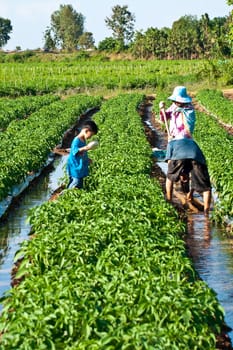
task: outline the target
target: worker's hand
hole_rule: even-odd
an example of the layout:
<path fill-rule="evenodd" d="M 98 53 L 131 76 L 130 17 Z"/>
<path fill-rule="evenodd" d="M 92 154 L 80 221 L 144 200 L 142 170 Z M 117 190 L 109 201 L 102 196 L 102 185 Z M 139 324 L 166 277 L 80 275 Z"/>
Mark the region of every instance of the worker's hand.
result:
<path fill-rule="evenodd" d="M 165 108 L 165 102 L 164 101 L 160 101 L 159 103 L 159 107 L 160 109 Z"/>
<path fill-rule="evenodd" d="M 168 136 L 168 142 L 172 140 L 173 140 L 173 136 L 169 135 Z"/>

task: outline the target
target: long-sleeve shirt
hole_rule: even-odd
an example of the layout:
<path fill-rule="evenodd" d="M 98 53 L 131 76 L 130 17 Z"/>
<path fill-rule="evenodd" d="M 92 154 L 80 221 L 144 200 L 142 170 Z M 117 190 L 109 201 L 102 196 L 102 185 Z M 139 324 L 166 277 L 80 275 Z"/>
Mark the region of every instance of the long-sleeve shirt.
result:
<path fill-rule="evenodd" d="M 183 108 L 179 107 L 174 103 L 165 111 L 167 120 L 170 120 L 169 129 L 170 134 L 174 139 L 191 138 L 192 138 L 192 134 L 194 130 L 195 124 L 195 118 L 196 120 L 194 108 L 192 104 L 185 105 Z M 160 115 L 161 121 L 165 121 L 162 111 L 160 111 Z"/>

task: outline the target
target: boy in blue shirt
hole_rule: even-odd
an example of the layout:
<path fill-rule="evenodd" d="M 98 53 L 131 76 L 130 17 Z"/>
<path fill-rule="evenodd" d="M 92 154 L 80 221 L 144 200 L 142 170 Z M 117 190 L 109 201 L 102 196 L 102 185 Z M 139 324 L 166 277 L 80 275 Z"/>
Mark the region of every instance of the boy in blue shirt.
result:
<path fill-rule="evenodd" d="M 70 152 L 67 163 L 67 170 L 69 178 L 69 182 L 67 188 L 69 189 L 74 188 L 83 189 L 83 178 L 89 175 L 89 167 L 90 159 L 88 159 L 88 151 L 92 148 L 85 142 L 98 132 L 98 128 L 95 122 L 91 120 L 87 120 L 81 127 L 81 130 L 77 136 L 73 140 L 71 145 Z"/>

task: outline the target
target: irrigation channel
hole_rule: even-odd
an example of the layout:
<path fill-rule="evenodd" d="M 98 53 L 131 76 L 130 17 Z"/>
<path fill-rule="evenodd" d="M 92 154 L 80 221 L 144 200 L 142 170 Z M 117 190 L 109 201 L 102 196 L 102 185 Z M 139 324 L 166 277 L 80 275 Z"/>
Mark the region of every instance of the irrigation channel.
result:
<path fill-rule="evenodd" d="M 225 322 L 229 328 L 233 328 L 233 238 L 229 238 L 226 232 L 221 228 L 214 225 L 209 218 L 200 213 L 188 213 L 187 236 L 186 242 L 196 269 L 199 274 L 200 278 L 207 282 L 208 286 L 212 288 L 217 294 L 218 299 L 225 311 Z M 15 253 L 19 248 L 21 242 L 29 238 L 30 228 L 27 218 L 29 209 L 39 205 L 48 200 L 54 191 L 59 187 L 63 177 L 66 160 L 66 156 L 56 156 L 54 162 L 42 172 L 40 176 L 30 184 L 28 188 L 22 193 L 17 201 L 11 207 L 6 218 L 0 220 L 0 297 L 11 288 L 11 271 L 13 266 Z M 141 113 L 142 119 L 145 126 L 145 132 L 148 140 L 152 147 L 165 147 L 164 135 L 156 128 L 154 123 L 150 104 L 146 104 Z M 166 163 L 154 161 L 154 175 L 164 179 L 166 171 Z M 228 329 L 229 340 L 233 343 L 233 331 Z M 0 304 L 0 313 L 2 308 Z"/>

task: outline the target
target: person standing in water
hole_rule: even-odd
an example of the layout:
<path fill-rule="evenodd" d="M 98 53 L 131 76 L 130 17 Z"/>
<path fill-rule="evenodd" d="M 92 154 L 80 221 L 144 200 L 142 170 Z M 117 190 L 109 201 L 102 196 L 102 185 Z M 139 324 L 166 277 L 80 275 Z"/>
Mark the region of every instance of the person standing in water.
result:
<path fill-rule="evenodd" d="M 182 86 L 178 86 L 174 88 L 172 95 L 167 98 L 173 102 L 168 109 L 165 109 L 165 104 L 162 100 L 159 104 L 161 121 L 165 122 L 170 121 L 169 128 L 168 142 L 165 161 L 168 161 L 168 170 L 166 180 L 166 196 L 168 201 L 172 201 L 173 187 L 174 182 L 181 181 L 182 188 L 186 194 L 188 200 L 192 200 L 194 191 L 203 193 L 204 211 L 205 215 L 209 213 L 211 198 L 211 184 L 205 157 L 199 146 L 193 139 L 192 135 L 194 131 L 196 118 L 194 108 L 192 104 L 192 99 L 187 93 L 186 87 Z M 190 173 L 191 175 L 191 190 L 189 187 Z"/>

